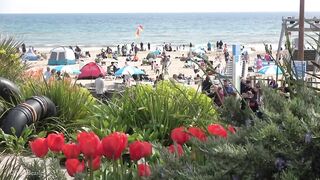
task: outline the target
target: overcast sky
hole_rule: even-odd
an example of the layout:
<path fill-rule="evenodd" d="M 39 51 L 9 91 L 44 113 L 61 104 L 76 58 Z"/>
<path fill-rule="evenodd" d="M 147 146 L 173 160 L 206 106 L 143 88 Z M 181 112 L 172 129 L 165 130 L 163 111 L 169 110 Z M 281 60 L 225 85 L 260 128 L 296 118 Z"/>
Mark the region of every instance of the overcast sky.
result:
<path fill-rule="evenodd" d="M 295 12 L 299 11 L 299 0 L 0 0 L 0 13 L 121 13 L 144 12 L 288 12 L 286 11 Z M 306 6 L 305 4 L 306 11 L 320 11 L 320 0 L 306 0 Z"/>

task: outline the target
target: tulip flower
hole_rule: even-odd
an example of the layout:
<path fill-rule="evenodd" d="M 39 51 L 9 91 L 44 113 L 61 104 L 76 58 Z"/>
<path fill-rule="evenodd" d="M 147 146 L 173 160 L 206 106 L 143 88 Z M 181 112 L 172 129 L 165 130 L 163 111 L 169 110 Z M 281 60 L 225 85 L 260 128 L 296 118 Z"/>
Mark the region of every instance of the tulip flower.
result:
<path fill-rule="evenodd" d="M 77 135 L 77 139 L 79 146 L 80 150 L 84 155 L 86 158 L 91 159 L 95 158 L 99 153 L 99 144 L 101 143 L 99 138 L 95 133 L 91 132 L 82 132 Z"/>
<path fill-rule="evenodd" d="M 147 157 L 151 155 L 152 153 L 152 145 L 150 143 L 142 141 L 135 141 L 129 145 L 129 151 L 131 160 L 137 161 L 144 157 Z"/>
<path fill-rule="evenodd" d="M 195 137 L 201 141 L 206 141 L 207 139 L 206 135 L 200 128 L 194 127 L 190 127 L 188 130 L 191 135 Z"/>
<path fill-rule="evenodd" d="M 80 154 L 80 150 L 77 144 L 73 143 L 69 144 L 65 144 L 62 149 L 62 150 L 64 154 L 67 159 L 78 158 L 79 154 Z"/>
<path fill-rule="evenodd" d="M 88 167 L 89 167 L 94 171 L 99 169 L 101 164 L 101 158 L 102 157 L 99 156 L 95 157 L 92 161 L 88 161 Z M 89 163 L 91 162 L 91 167 Z"/>
<path fill-rule="evenodd" d="M 228 130 L 233 134 L 237 133 L 236 132 L 236 128 L 235 130 L 234 126 L 230 125 L 228 125 Z"/>
<path fill-rule="evenodd" d="M 181 145 L 187 142 L 190 138 L 189 134 L 186 132 L 184 127 L 178 127 L 180 128 L 176 128 L 171 131 L 171 139 L 179 144 L 181 144 Z"/>
<path fill-rule="evenodd" d="M 151 174 L 150 166 L 146 164 L 138 164 L 138 175 L 141 177 L 149 177 Z"/>
<path fill-rule="evenodd" d="M 227 137 L 227 131 L 223 128 L 224 127 L 218 124 L 213 124 L 211 125 L 210 125 L 206 128 L 208 128 L 208 132 L 213 135 L 219 136 L 225 138 Z"/>
<path fill-rule="evenodd" d="M 175 144 L 171 145 L 168 147 L 168 151 L 173 154 L 178 154 L 178 156 L 182 156 L 184 154 L 183 147 L 179 144 L 177 144 L 173 145 Z"/>
<path fill-rule="evenodd" d="M 127 135 L 123 133 L 117 132 L 116 132 L 107 136 L 102 139 L 102 152 L 106 157 L 110 159 L 115 160 L 119 159 L 122 153 L 126 147 L 128 142 Z"/>
<path fill-rule="evenodd" d="M 41 158 L 45 156 L 47 154 L 48 150 L 47 139 L 45 138 L 38 138 L 33 141 L 30 141 L 29 144 L 30 147 L 32 152 L 38 157 Z"/>
<path fill-rule="evenodd" d="M 67 159 L 65 163 L 65 166 L 69 175 L 73 177 L 76 175 L 74 174 L 80 173 L 84 171 L 85 167 L 84 161 L 81 162 L 77 159 Z"/>
<path fill-rule="evenodd" d="M 63 150 L 62 149 L 64 145 L 64 135 L 62 133 L 58 134 L 52 133 L 48 135 L 47 140 L 48 147 L 51 151 L 55 152 L 59 152 Z"/>

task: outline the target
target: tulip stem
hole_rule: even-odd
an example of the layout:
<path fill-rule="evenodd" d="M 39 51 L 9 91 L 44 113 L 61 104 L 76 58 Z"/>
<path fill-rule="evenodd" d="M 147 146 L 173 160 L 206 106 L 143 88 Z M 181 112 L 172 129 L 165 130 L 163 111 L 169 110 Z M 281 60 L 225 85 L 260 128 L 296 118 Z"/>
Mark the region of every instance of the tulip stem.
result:
<path fill-rule="evenodd" d="M 121 168 L 125 165 L 122 164 L 122 159 L 121 156 L 118 162 L 119 164 L 120 162 L 120 167 L 121 169 L 119 175 L 120 178 L 118 179 L 124 179 L 122 178 L 123 172 L 123 168 Z"/>
<path fill-rule="evenodd" d="M 89 158 L 89 164 L 90 176 L 90 180 L 94 180 L 93 175 L 93 162 L 92 158 Z"/>
<path fill-rule="evenodd" d="M 46 180 L 48 179 L 47 169 L 46 158 L 43 158 L 45 168 L 44 166 L 45 174 L 45 176 Z"/>

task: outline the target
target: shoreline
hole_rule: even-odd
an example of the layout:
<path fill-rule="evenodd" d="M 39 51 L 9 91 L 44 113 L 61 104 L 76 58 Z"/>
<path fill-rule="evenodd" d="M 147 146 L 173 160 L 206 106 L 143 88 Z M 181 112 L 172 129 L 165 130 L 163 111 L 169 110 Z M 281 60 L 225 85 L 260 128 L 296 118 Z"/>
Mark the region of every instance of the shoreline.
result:
<path fill-rule="evenodd" d="M 111 45 L 77 45 L 78 46 L 84 51 L 100 51 L 101 49 L 105 49 L 109 46 L 113 51 L 118 49 L 117 48 L 117 44 L 113 44 Z M 29 44 L 26 44 L 27 48 L 27 50 L 29 46 L 34 47 L 35 50 L 42 52 L 50 52 L 53 48 L 62 47 L 68 47 L 71 45 L 60 45 L 54 46 L 56 45 L 51 45 L 45 46 L 47 45 L 39 46 L 33 46 Z M 264 44 L 263 42 L 258 44 L 253 44 L 239 43 L 240 45 L 245 47 L 245 49 L 253 49 L 257 52 L 260 52 L 265 50 Z M 183 48 L 183 44 L 178 44 L 171 43 L 173 51 L 185 51 L 186 52 L 190 50 L 189 44 L 184 44 L 185 45 L 185 49 L 181 49 Z M 151 48 L 150 51 L 156 50 L 157 48 L 162 50 L 163 44 L 151 44 Z M 207 48 L 207 44 L 194 44 L 193 48 L 201 47 L 206 49 Z M 277 51 L 278 43 L 265 43 L 269 45 L 271 44 L 273 48 L 274 52 L 276 49 Z M 228 44 L 227 42 L 229 51 L 233 48 L 232 47 L 233 43 Z M 144 43 L 144 49 L 148 48 L 147 47 L 147 43 Z M 215 43 L 214 44 L 212 49 L 215 51 L 216 50 Z M 137 43 L 138 47 L 140 47 L 140 43 Z M 126 46 L 130 46 L 129 42 Z M 119 44 L 121 49 L 121 45 L 125 45 L 123 44 Z M 75 45 L 72 45 L 74 49 Z M 177 50 L 177 46 L 180 48 Z M 144 50 L 147 51 L 149 50 Z"/>

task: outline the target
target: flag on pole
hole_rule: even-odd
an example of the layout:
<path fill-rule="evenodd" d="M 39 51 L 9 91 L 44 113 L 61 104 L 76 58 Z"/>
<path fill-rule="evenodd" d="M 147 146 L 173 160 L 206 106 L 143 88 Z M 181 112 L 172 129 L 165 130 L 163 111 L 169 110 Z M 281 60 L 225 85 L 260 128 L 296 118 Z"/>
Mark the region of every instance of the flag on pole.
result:
<path fill-rule="evenodd" d="M 137 30 L 136 28 L 136 33 L 135 34 L 137 38 L 139 38 L 141 33 L 143 30 L 144 29 L 142 25 L 138 25 Z"/>

